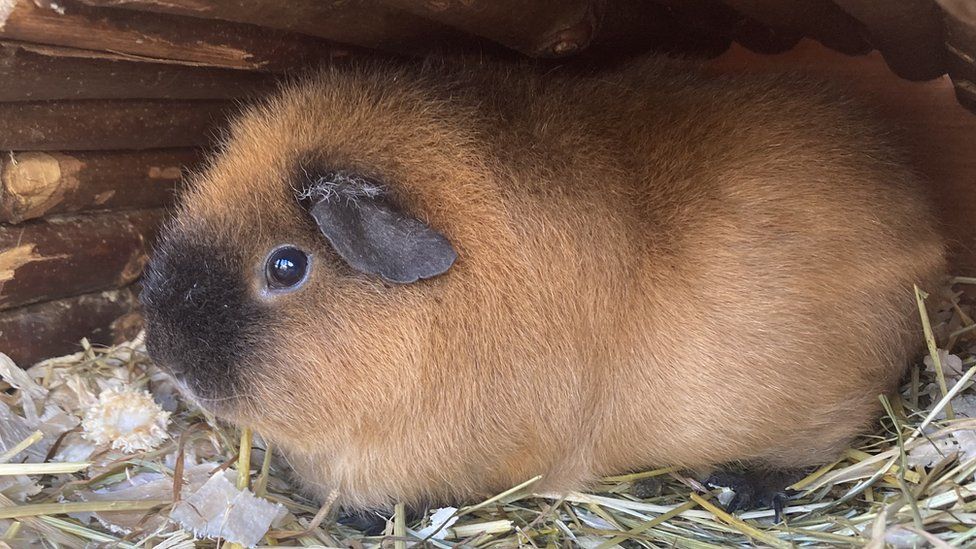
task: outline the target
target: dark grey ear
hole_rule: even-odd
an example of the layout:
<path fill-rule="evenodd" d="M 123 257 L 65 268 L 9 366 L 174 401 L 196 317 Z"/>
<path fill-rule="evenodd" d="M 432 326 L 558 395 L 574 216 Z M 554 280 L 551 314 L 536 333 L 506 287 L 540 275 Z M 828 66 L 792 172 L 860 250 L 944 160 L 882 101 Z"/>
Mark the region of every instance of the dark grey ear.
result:
<path fill-rule="evenodd" d="M 309 211 L 323 233 L 335 250 L 350 267 L 366 274 L 377 275 L 392 283 L 408 283 L 437 276 L 447 271 L 457 258 L 457 254 L 446 238 L 423 222 L 400 211 L 385 198 L 379 186 L 363 180 L 346 176 L 333 176 L 319 179 L 306 195 L 310 203 Z"/>

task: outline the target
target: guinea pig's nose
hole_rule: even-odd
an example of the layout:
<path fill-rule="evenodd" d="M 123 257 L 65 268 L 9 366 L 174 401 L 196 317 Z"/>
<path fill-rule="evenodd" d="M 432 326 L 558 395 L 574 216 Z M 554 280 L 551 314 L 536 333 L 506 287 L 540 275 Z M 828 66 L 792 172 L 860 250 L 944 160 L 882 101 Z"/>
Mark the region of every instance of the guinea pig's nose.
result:
<path fill-rule="evenodd" d="M 223 397 L 236 386 L 246 365 L 253 362 L 269 312 L 251 295 L 245 261 L 238 250 L 228 245 L 223 246 L 198 237 L 176 233 L 164 235 L 160 248 L 156 250 L 146 269 L 141 297 L 146 321 L 147 350 L 153 360 L 200 396 L 211 398 Z"/>
<path fill-rule="evenodd" d="M 164 324 L 158 321 L 158 316 L 153 312 L 154 294 L 144 287 L 140 296 L 144 310 L 146 334 L 145 339 L 146 351 L 154 363 L 165 372 L 175 377 L 185 374 L 185 369 L 174 353 L 174 347 L 170 342 L 176 335 L 169 332 Z"/>

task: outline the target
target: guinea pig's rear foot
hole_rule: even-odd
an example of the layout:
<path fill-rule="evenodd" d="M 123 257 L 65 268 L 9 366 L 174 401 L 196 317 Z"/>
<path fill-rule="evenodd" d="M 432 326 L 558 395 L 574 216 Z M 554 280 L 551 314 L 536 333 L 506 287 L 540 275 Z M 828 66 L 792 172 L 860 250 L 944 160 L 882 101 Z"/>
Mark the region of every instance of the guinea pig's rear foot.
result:
<path fill-rule="evenodd" d="M 795 493 L 786 488 L 804 476 L 804 470 L 783 470 L 756 468 L 740 470 L 725 469 L 715 472 L 704 481 L 705 485 L 712 488 L 728 488 L 734 492 L 732 499 L 724 506 L 727 512 L 732 513 L 760 508 L 770 508 L 774 510 L 776 523 L 781 520 L 786 503 Z"/>
<path fill-rule="evenodd" d="M 387 520 L 382 514 L 375 511 L 343 511 L 337 518 L 338 523 L 351 528 L 360 532 L 367 536 L 375 536 L 383 533 L 387 524 Z"/>
<path fill-rule="evenodd" d="M 343 510 L 336 519 L 338 523 L 356 530 L 367 536 L 377 536 L 383 533 L 388 522 L 387 518 L 393 514 L 392 510 L 370 510 L 348 511 Z M 406 509 L 406 519 L 408 523 L 415 522 L 419 520 L 425 515 L 426 511 L 419 510 L 408 506 Z"/>

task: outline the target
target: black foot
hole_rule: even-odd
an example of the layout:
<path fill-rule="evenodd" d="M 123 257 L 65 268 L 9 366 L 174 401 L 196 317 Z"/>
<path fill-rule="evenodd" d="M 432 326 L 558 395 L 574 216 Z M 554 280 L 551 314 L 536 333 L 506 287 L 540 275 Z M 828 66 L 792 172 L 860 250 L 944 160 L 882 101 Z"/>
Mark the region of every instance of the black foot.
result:
<path fill-rule="evenodd" d="M 727 512 L 732 513 L 762 508 L 770 508 L 774 510 L 776 523 L 781 521 L 784 508 L 787 502 L 796 493 L 786 488 L 803 477 L 803 471 L 797 471 L 759 470 L 730 471 L 728 470 L 716 472 L 703 481 L 708 488 L 730 488 L 734 493 L 734 497 L 724 506 Z"/>
<path fill-rule="evenodd" d="M 338 523 L 361 532 L 366 536 L 377 536 L 383 534 L 387 524 L 388 520 L 393 514 L 393 510 L 368 510 L 364 511 L 342 511 L 337 518 Z M 407 507 L 406 512 L 406 522 L 413 523 L 418 521 L 426 515 L 427 510 Z"/>
<path fill-rule="evenodd" d="M 339 515 L 337 519 L 338 523 L 356 530 L 367 536 L 376 536 L 383 533 L 387 523 L 387 519 L 383 514 L 372 511 L 357 511 L 355 512 L 344 512 Z"/>

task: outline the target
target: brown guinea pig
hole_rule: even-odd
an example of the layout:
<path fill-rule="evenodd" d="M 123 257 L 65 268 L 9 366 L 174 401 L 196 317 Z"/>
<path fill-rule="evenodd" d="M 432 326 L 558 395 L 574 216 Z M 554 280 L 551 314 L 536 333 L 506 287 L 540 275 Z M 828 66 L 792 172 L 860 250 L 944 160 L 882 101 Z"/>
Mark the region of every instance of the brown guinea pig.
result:
<path fill-rule="evenodd" d="M 693 64 L 651 57 L 623 68 L 599 73 L 444 60 L 395 65 L 377 63 L 325 69 L 251 108 L 232 125 L 222 149 L 192 184 L 162 235 L 147 271 L 143 296 L 150 354 L 216 415 L 252 428 L 280 448 L 310 491 L 322 497 L 336 490 L 345 508 L 471 501 L 542 474 L 536 490 L 572 491 L 603 475 L 671 464 L 697 471 L 737 461 L 771 474 L 826 462 L 877 419 L 880 393 L 892 391 L 922 341 L 911 287 L 935 290 L 945 269 L 943 244 L 919 184 L 875 120 L 819 83 L 792 76 L 710 76 Z"/>

